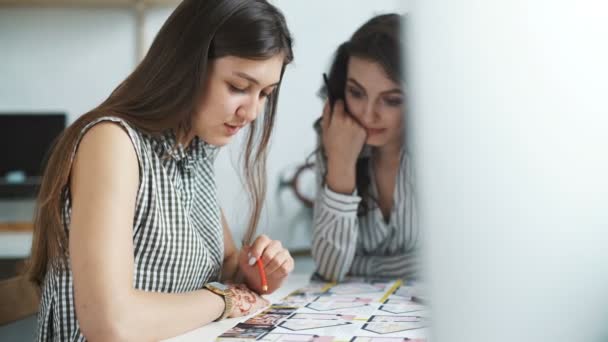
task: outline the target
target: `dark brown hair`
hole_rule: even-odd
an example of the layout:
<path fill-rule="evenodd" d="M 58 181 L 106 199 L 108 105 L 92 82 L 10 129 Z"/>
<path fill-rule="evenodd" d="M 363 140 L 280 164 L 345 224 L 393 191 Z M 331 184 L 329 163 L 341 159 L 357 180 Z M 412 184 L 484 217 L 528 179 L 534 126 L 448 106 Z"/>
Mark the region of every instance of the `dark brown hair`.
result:
<path fill-rule="evenodd" d="M 397 14 L 386 14 L 373 17 L 359 28 L 348 41 L 341 44 L 336 51 L 329 70 L 327 86 L 323 85 L 319 93 L 321 97 L 326 98 L 329 92 L 336 98 L 333 100 L 345 100 L 345 89 L 347 77 L 349 59 L 353 56 L 376 62 L 381 66 L 391 80 L 399 84 L 403 81 L 402 59 L 401 32 L 403 17 Z M 358 216 L 367 215 L 368 209 L 369 190 L 371 182 L 369 171 L 370 157 L 361 155 L 356 164 L 356 183 L 357 193 L 362 199 L 358 208 Z M 319 129 L 320 121 L 314 125 Z M 319 148 L 323 149 L 322 142 Z M 322 153 L 324 159 L 326 154 Z"/>
<path fill-rule="evenodd" d="M 203 92 L 209 61 L 215 58 L 230 56 L 253 59 L 265 59 L 282 53 L 285 59 L 281 73 L 281 80 L 286 66 L 293 58 L 291 37 L 284 18 L 279 10 L 264 0 L 183 0 L 160 29 L 145 57 L 132 73 L 120 84 L 102 104 L 80 117 L 64 131 L 53 148 L 46 166 L 37 201 L 29 274 L 32 281 L 40 286 L 50 264 L 56 261 L 66 262 L 68 255 L 68 240 L 61 214 L 71 170 L 71 152 L 75 149 L 80 133 L 85 126 L 97 118 L 108 115 L 120 117 L 136 128 L 150 135 L 158 135 L 170 128 L 187 135 L 190 131 L 195 106 Z M 255 233 L 266 191 L 266 170 L 267 148 L 274 123 L 279 87 L 269 96 L 263 117 L 251 123 L 244 155 L 244 173 L 252 204 L 251 213 L 244 241 L 248 242 Z"/>

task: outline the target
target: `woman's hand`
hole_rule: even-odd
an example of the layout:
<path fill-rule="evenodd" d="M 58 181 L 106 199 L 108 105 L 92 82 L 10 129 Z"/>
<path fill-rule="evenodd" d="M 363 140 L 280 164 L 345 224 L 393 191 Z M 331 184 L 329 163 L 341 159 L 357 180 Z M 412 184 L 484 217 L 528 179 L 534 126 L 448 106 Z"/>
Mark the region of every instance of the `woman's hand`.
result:
<path fill-rule="evenodd" d="M 280 241 L 272 240 L 265 235 L 260 235 L 251 246 L 244 246 L 241 250 L 239 258 L 239 267 L 242 271 L 244 275 L 246 284 L 258 293 L 271 293 L 280 287 L 287 277 L 293 270 L 294 266 L 294 261 L 288 250 L 283 247 Z M 268 290 L 263 292 L 262 284 L 258 268 L 256 262 L 260 257 L 264 267 L 267 280 Z"/>
<path fill-rule="evenodd" d="M 232 300 L 233 305 L 231 310 L 227 317 L 230 318 L 245 316 L 260 310 L 265 307 L 269 306 L 270 302 L 263 298 L 255 292 L 251 290 L 246 286 L 242 284 L 235 285 L 229 285 L 229 290 Z"/>
<path fill-rule="evenodd" d="M 327 174 L 326 182 L 330 188 L 334 191 L 342 193 L 353 193 L 355 185 L 355 171 L 357 160 L 364 146 L 367 136 L 366 130 L 350 115 L 346 112 L 343 100 L 337 100 L 333 109 L 333 115 L 328 103 L 325 104 L 321 123 L 322 129 L 322 143 L 325 154 L 327 158 Z"/>

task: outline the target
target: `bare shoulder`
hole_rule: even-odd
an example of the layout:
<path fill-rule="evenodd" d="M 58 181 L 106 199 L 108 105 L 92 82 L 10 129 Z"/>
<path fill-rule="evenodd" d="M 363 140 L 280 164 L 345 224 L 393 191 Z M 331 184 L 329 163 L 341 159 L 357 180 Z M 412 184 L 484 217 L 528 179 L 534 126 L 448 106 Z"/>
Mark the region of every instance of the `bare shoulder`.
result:
<path fill-rule="evenodd" d="M 115 152 L 124 151 L 122 152 L 132 151 L 135 157 L 135 152 L 130 138 L 125 128 L 118 123 L 109 121 L 105 121 L 96 124 L 87 131 L 82 138 L 78 150 L 91 150 L 98 152 L 110 151 Z"/>
<path fill-rule="evenodd" d="M 138 181 L 138 163 L 134 145 L 126 130 L 118 123 L 108 121 L 97 123 L 86 132 L 82 138 L 78 146 L 72 167 L 72 172 L 74 177 L 73 181 L 91 181 L 89 180 L 101 181 L 118 177 L 121 181 L 122 185 L 132 185 Z"/>

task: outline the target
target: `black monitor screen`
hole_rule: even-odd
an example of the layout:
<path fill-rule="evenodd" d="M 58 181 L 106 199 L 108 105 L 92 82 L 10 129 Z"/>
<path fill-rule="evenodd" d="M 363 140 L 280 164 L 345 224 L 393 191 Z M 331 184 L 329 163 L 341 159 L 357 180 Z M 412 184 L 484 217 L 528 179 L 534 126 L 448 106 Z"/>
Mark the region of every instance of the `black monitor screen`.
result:
<path fill-rule="evenodd" d="M 7 114 L 0 113 L 0 178 L 7 177 L 11 177 L 9 175 L 17 173 L 27 178 L 41 177 L 43 162 L 51 146 L 54 141 L 66 126 L 66 114 L 24 114 L 18 113 L 12 114 Z"/>

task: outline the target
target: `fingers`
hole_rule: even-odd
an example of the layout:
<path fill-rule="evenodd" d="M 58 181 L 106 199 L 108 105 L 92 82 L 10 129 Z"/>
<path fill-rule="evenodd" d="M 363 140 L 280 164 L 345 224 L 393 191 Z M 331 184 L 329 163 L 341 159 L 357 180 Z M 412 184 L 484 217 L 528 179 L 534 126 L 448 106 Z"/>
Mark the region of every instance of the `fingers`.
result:
<path fill-rule="evenodd" d="M 354 115 L 346 111 L 345 102 L 342 100 L 337 100 L 334 105 L 333 112 L 329 115 L 331 119 L 327 125 L 333 126 L 335 121 L 335 124 L 340 125 L 342 128 L 347 127 L 359 128 L 358 129 L 364 131 L 366 130 L 360 120 Z"/>
<path fill-rule="evenodd" d="M 249 251 L 250 255 L 249 263 L 250 265 L 254 265 L 256 261 L 255 259 L 261 258 L 263 254 L 268 245 L 273 241 L 265 235 L 263 234 L 259 236 L 258 236 L 252 245 Z"/>
<path fill-rule="evenodd" d="M 295 263 L 293 259 L 287 250 L 285 250 L 286 256 L 285 260 L 277 266 L 277 268 L 273 271 L 274 273 L 272 274 L 279 276 L 280 278 L 284 278 L 286 277 L 293 271 Z"/>
<path fill-rule="evenodd" d="M 268 276 L 273 275 L 277 275 L 281 277 L 287 276 L 293 269 L 293 259 L 290 254 L 286 249 L 283 249 L 278 253 L 270 260 L 266 266 L 266 271 Z"/>
<path fill-rule="evenodd" d="M 283 247 L 281 242 L 277 240 L 272 240 L 265 235 L 260 235 L 254 242 L 252 246 L 248 249 L 250 257 L 249 256 L 248 264 L 254 267 L 257 260 L 259 258 L 264 266 L 265 272 L 267 277 L 273 276 L 277 276 L 281 278 L 285 277 L 294 270 L 294 261 L 288 250 Z"/>
<path fill-rule="evenodd" d="M 340 119 L 344 119 L 348 117 L 345 110 L 344 101 L 342 100 L 337 100 L 335 102 L 332 114 L 333 114 L 332 117 L 335 117 Z"/>
<path fill-rule="evenodd" d="M 322 115 L 321 126 L 323 131 L 326 131 L 329 126 L 331 119 L 331 111 L 329 103 L 329 101 L 326 101 L 324 106 Z"/>
<path fill-rule="evenodd" d="M 280 241 L 274 240 L 269 243 L 263 253 L 261 258 L 264 265 L 266 269 L 267 273 L 271 273 L 268 270 L 272 263 L 275 268 L 276 270 L 276 265 L 274 265 L 276 263 L 274 259 L 284 250 L 282 245 Z"/>
<path fill-rule="evenodd" d="M 335 117 L 342 120 L 349 117 L 346 112 L 343 100 L 338 100 L 334 103 L 333 108 L 329 105 L 329 101 L 326 101 L 323 109 L 322 122 L 322 128 L 327 128 L 332 122 Z"/>

